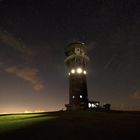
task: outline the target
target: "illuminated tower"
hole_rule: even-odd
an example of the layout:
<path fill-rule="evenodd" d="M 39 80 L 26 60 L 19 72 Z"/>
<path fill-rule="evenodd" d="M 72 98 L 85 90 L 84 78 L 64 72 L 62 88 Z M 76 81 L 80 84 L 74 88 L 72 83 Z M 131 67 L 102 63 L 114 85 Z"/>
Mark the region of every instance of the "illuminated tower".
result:
<path fill-rule="evenodd" d="M 66 105 L 67 109 L 68 110 L 83 109 L 88 108 L 88 98 L 87 83 L 86 79 L 87 69 L 87 64 L 89 60 L 89 58 L 87 55 L 87 48 L 84 43 L 76 42 L 77 43 L 72 43 L 68 45 L 65 51 L 66 59 L 65 58 L 65 63 L 68 68 L 69 72 L 68 71 L 69 79 L 69 104 Z"/>

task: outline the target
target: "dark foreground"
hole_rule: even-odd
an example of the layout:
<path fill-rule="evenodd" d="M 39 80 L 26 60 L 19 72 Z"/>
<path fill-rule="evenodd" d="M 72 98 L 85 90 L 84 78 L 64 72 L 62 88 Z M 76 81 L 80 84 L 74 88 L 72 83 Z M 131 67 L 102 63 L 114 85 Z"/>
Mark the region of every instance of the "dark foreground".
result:
<path fill-rule="evenodd" d="M 22 140 L 20 139 L 29 140 L 97 140 L 112 139 L 112 140 L 116 139 L 118 140 L 122 139 L 129 140 L 127 139 L 134 140 L 140 140 L 140 112 L 106 112 L 84 111 L 79 111 L 77 112 L 56 112 L 36 114 L 20 115 L 10 115 L 0 116 L 0 140 L 6 140 L 4 139 L 15 140 L 17 139 Z"/>

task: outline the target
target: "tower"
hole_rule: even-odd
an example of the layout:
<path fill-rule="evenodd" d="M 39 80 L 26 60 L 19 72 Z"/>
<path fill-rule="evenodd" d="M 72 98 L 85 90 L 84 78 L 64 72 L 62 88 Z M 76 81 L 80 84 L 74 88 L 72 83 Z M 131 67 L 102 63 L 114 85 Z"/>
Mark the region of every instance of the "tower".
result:
<path fill-rule="evenodd" d="M 68 45 L 65 51 L 66 58 L 65 59 L 65 63 L 68 68 L 69 84 L 69 104 L 66 104 L 67 111 L 68 110 L 84 109 L 88 108 L 88 98 L 87 83 L 86 78 L 87 70 L 87 66 L 89 59 L 89 58 L 87 55 L 87 48 L 85 44 L 80 42 L 76 42 Z"/>

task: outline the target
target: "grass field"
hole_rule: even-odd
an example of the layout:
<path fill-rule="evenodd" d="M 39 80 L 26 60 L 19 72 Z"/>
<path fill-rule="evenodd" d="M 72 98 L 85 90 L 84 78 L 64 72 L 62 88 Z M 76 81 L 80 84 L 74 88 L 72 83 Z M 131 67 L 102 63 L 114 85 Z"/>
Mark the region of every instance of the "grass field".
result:
<path fill-rule="evenodd" d="M 39 122 L 48 120 L 56 118 L 56 115 L 55 117 L 51 116 L 49 116 L 46 114 L 19 114 L 13 115 L 15 114 L 11 115 L 13 114 L 9 115 L 1 115 L 0 118 L 0 134 L 5 133 L 19 129 L 28 127 L 34 125 Z"/>
<path fill-rule="evenodd" d="M 66 140 L 86 140 L 90 139 L 90 140 L 94 139 L 98 140 L 99 139 L 103 140 L 104 139 L 127 139 L 135 140 L 140 139 L 140 112 L 106 112 L 84 111 L 75 111 L 73 112 L 55 112 L 35 114 L 4 115 L 0 116 L 0 140 L 11 139 L 28 139 L 49 140 L 55 139 Z"/>

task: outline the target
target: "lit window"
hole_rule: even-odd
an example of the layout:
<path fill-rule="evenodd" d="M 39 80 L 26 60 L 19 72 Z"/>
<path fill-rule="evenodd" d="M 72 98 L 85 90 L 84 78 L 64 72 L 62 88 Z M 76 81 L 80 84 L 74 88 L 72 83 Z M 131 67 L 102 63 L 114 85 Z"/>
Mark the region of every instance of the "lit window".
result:
<path fill-rule="evenodd" d="M 75 97 L 76 96 L 72 96 L 73 100 Z"/>
<path fill-rule="evenodd" d="M 84 70 L 83 73 L 86 74 L 88 73 Z"/>
<path fill-rule="evenodd" d="M 73 70 L 72 68 L 71 73 L 74 74 L 75 72 L 74 68 Z"/>
<path fill-rule="evenodd" d="M 91 108 L 91 103 L 88 103 L 88 107 Z"/>
<path fill-rule="evenodd" d="M 77 73 L 80 74 L 82 73 L 82 69 L 81 68 L 77 68 Z"/>
<path fill-rule="evenodd" d="M 82 98 L 82 95 L 80 95 L 80 98 Z"/>

